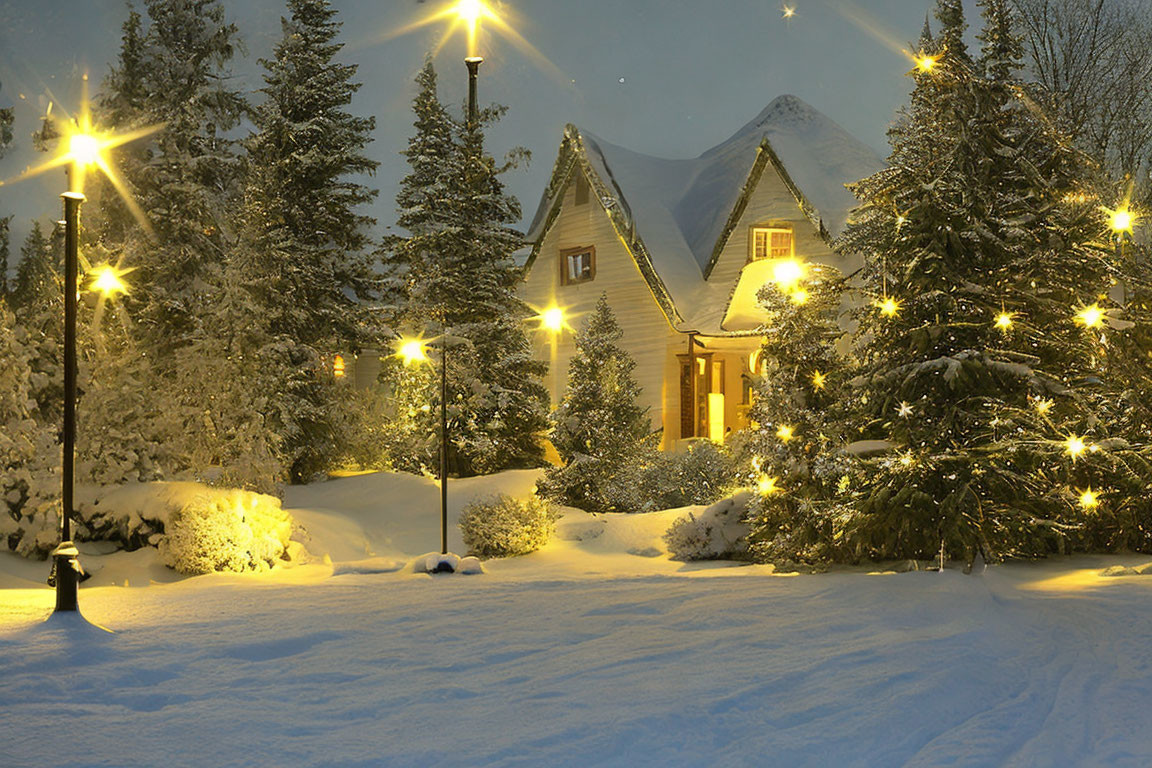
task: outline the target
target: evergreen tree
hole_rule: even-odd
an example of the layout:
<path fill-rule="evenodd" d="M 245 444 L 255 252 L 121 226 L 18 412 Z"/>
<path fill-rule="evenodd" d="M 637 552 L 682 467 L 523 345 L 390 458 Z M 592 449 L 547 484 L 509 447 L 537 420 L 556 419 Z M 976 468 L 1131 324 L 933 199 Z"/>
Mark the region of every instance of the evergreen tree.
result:
<path fill-rule="evenodd" d="M 164 125 L 142 148 L 143 158 L 138 167 L 128 164 L 124 170 L 153 229 L 152 237 L 134 227 L 129 236 L 123 263 L 135 267 L 134 290 L 128 299 L 132 314 L 141 325 L 148 350 L 165 371 L 175 359 L 174 353 L 192 339 L 222 279 L 222 265 L 232 243 L 229 212 L 237 195 L 239 164 L 234 140 L 225 137 L 248 111 L 243 95 L 232 88 L 227 66 L 238 46 L 236 26 L 224 21 L 224 11 L 218 0 L 144 0 L 149 23 L 141 45 L 138 41 L 140 31 L 130 15 L 120 60 L 106 97 L 107 103 L 124 106 L 124 119 L 144 125 Z"/>
<path fill-rule="evenodd" d="M 417 138 L 408 160 L 413 170 L 401 191 L 402 213 L 415 230 L 392 241 L 392 263 L 405 268 L 407 292 L 402 316 L 413 330 L 428 337 L 440 335 L 448 345 L 449 395 L 452 440 L 450 463 L 454 473 L 465 475 L 540 464 L 544 455 L 538 439 L 547 424 L 547 392 L 541 380 L 547 366 L 533 359 L 526 321 L 533 315 L 515 293 L 520 274 L 511 256 L 522 241 L 512 225 L 520 216 L 519 202 L 505 194 L 499 175 L 503 170 L 483 151 L 484 127 L 499 118 L 503 109 L 485 109 L 477 120 L 455 129 L 451 149 L 444 159 L 418 151 L 421 146 L 442 147 L 443 123 L 433 106 L 435 80 L 426 64 L 417 101 Z"/>
<path fill-rule="evenodd" d="M 0 545 L 24 555 L 45 556 L 59 540 L 59 495 L 57 428 L 55 424 L 45 424 L 40 418 L 36 405 L 42 384 L 37 381 L 42 375 L 35 370 L 39 344 L 20 326 L 6 305 L 0 301 L 0 361 L 0 418 L 0 526 Z"/>
<path fill-rule="evenodd" d="M 1022 97 L 1007 11 L 999 2 L 986 2 L 985 51 L 974 65 L 948 44 L 937 67 L 919 73 L 906 124 L 894 136 L 889 168 L 854 187 L 863 205 L 839 247 L 869 255 L 863 275 L 868 300 L 858 315 L 861 364 L 858 422 L 865 436 L 887 439 L 900 448 L 898 454 L 871 461 L 847 535 L 857 556 L 934 557 L 941 549 L 953 556 L 969 556 L 978 548 L 998 557 L 1047 551 L 1059 537 L 1061 520 L 1075 525 L 1080 511 L 1072 490 L 1089 463 L 1070 438 L 1094 431 L 1103 440 L 1092 405 L 1100 387 L 1100 306 L 1111 279 L 1105 255 L 1097 246 L 1104 222 L 1096 209 L 1063 203 L 1088 177 L 1090 166 Z M 960 28 L 959 4 L 940 3 L 940 19 L 953 29 Z"/>
<path fill-rule="evenodd" d="M 255 112 L 256 133 L 248 140 L 249 158 L 244 215 L 244 241 L 238 253 L 241 268 L 236 273 L 248 288 L 262 323 L 278 354 L 270 362 L 281 372 L 270 423 L 283 438 L 284 461 L 298 481 L 331 464 L 338 447 L 339 404 L 343 401 L 329 370 L 333 354 L 356 349 L 378 336 L 373 312 L 378 282 L 365 249 L 369 241 L 365 231 L 374 221 L 356 211 L 377 194 L 349 178 L 352 174 L 371 173 L 378 165 L 363 154 L 375 119 L 355 117 L 346 110 L 359 86 L 352 79 L 357 68 L 334 60 L 343 45 L 334 41 L 340 27 L 327 0 L 289 0 L 290 18 L 282 20 L 283 36 L 271 60 L 265 60 L 265 100 Z"/>
<path fill-rule="evenodd" d="M 837 449 L 845 441 L 840 433 L 841 409 L 848 392 L 848 364 L 834 348 L 842 333 L 837 321 L 845 288 L 843 278 L 832 268 L 810 264 L 804 282 L 781 291 L 775 284 L 766 285 L 758 295 L 768 317 L 761 349 L 762 370 L 755 372 L 753 404 L 749 416 L 753 425 L 747 449 L 751 456 L 751 484 L 755 490 L 749 507 L 752 553 L 759 560 L 778 562 L 808 562 L 837 558 L 844 478 L 849 474 L 848 461 Z"/>
<path fill-rule="evenodd" d="M 561 503 L 577 507 L 593 513 L 638 511 L 637 475 L 644 453 L 649 452 L 650 423 L 646 410 L 639 407 L 637 401 L 641 391 L 633 375 L 635 360 L 618 344 L 624 335 L 604 295 L 575 339 L 575 352 L 570 362 L 568 384 L 564 399 L 552 415 L 551 440 L 564 464 L 549 468 L 539 485 L 542 494 Z"/>
<path fill-rule="evenodd" d="M 12 217 L 0 217 L 0 299 L 7 301 L 10 290 L 9 270 L 10 254 L 10 222 Z"/>
<path fill-rule="evenodd" d="M 12 306 L 19 311 L 25 310 L 51 300 L 61 289 L 61 280 L 57 265 L 52 257 L 52 247 L 39 221 L 33 221 L 32 226 L 21 248 L 21 257 L 11 295 Z"/>

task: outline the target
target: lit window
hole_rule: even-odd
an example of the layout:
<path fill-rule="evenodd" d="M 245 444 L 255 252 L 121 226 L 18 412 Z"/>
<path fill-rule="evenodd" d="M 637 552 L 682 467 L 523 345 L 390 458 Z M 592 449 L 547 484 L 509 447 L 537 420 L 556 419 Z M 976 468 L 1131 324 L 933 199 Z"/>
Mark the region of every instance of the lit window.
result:
<path fill-rule="evenodd" d="M 333 373 L 335 378 L 343 378 L 345 375 L 345 362 L 342 355 L 337 354 L 334 358 L 333 363 Z"/>
<path fill-rule="evenodd" d="M 561 284 L 566 285 L 588 282 L 594 279 L 596 268 L 594 247 L 587 247 L 583 248 L 561 250 Z"/>
<path fill-rule="evenodd" d="M 751 240 L 751 260 L 778 259 L 790 259 L 794 257 L 794 240 L 792 230 L 783 228 L 753 228 Z"/>

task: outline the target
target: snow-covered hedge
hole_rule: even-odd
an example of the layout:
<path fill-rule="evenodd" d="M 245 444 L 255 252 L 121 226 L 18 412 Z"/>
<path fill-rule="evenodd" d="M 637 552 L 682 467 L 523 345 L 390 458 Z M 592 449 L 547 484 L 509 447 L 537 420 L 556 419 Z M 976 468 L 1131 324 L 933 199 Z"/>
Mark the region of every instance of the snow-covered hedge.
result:
<path fill-rule="evenodd" d="M 544 499 L 534 496 L 527 499 L 517 499 L 505 494 L 474 501 L 464 508 L 459 524 L 464 542 L 471 554 L 484 558 L 524 555 L 534 551 L 545 545 L 554 531 L 555 523 L 559 516 L 559 509 Z"/>
<path fill-rule="evenodd" d="M 713 504 L 735 490 L 738 485 L 736 463 L 732 450 L 707 440 L 694 440 L 685 450 L 658 452 L 646 459 L 645 464 L 638 472 L 639 493 L 643 501 L 641 505 L 644 512 L 701 504 Z"/>
<path fill-rule="evenodd" d="M 218 571 L 265 571 L 284 558 L 292 531 L 292 520 L 274 497 L 239 490 L 213 491 L 205 490 L 171 512 L 164 535 L 159 541 L 159 550 L 165 564 L 181 573 L 200 574 Z"/>
<path fill-rule="evenodd" d="M 749 527 L 744 520 L 750 496 L 749 492 L 745 491 L 724 499 L 708 507 L 697 516 L 692 514 L 674 521 L 663 537 L 674 560 L 746 559 L 749 547 L 747 539 Z"/>

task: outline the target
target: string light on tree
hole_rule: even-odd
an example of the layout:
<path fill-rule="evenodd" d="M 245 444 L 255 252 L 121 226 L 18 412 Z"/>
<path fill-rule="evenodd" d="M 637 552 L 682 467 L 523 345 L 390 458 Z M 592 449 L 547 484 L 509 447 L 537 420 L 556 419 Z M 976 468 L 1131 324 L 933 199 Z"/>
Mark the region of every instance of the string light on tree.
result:
<path fill-rule="evenodd" d="M 775 263 L 773 267 L 773 280 L 781 291 L 788 292 L 792 291 L 805 276 L 806 268 L 802 262 L 792 259 L 785 259 Z"/>
<path fill-rule="evenodd" d="M 898 415 L 902 418 L 908 418 L 912 416 L 914 412 L 913 406 L 903 400 L 899 405 L 897 411 Z"/>
<path fill-rule="evenodd" d="M 1065 451 L 1074 461 L 1080 457 L 1087 450 L 1087 446 L 1082 438 L 1074 435 L 1069 435 L 1065 442 Z"/>
<path fill-rule="evenodd" d="M 995 327 L 1006 333 L 1012 328 L 1014 320 L 1014 313 L 1002 312 L 995 317 Z"/>
<path fill-rule="evenodd" d="M 891 297 L 886 297 L 876 302 L 876 306 L 879 310 L 881 315 L 885 317 L 893 318 L 898 315 L 902 305 L 901 302 Z"/>
<path fill-rule="evenodd" d="M 1102 324 L 1105 314 L 1098 304 L 1095 303 L 1089 306 L 1085 306 L 1078 310 L 1075 319 L 1077 323 L 1089 329 L 1098 327 Z"/>
<path fill-rule="evenodd" d="M 827 375 L 816 369 L 811 377 L 812 385 L 815 390 L 822 390 L 825 388 Z"/>
<path fill-rule="evenodd" d="M 787 443 L 794 437 L 794 427 L 787 425 L 781 425 L 777 430 L 776 435 L 782 442 Z"/>
<path fill-rule="evenodd" d="M 1099 494 L 1090 487 L 1080 494 L 1079 499 L 1079 504 L 1082 509 L 1087 510 L 1093 510 L 1099 506 Z"/>
<path fill-rule="evenodd" d="M 1115 210 L 1104 207 L 1102 209 L 1109 217 L 1109 225 L 1111 229 L 1117 236 L 1121 236 L 1125 234 L 1132 234 L 1136 218 L 1136 216 L 1126 204 Z"/>
<path fill-rule="evenodd" d="M 783 492 L 783 489 L 778 486 L 779 478 L 774 476 L 762 476 L 757 483 L 757 491 L 763 496 L 771 496 Z"/>
<path fill-rule="evenodd" d="M 941 57 L 938 55 L 932 55 L 921 52 L 913 57 L 915 68 L 910 74 L 920 73 L 923 74 L 928 74 L 934 71 L 938 64 Z"/>
<path fill-rule="evenodd" d="M 808 291 L 799 287 L 791 293 L 790 298 L 793 303 L 797 305 L 802 305 L 808 302 L 810 295 Z"/>
<path fill-rule="evenodd" d="M 1054 401 L 1050 399 L 1038 398 L 1033 401 L 1033 406 L 1039 415 L 1046 416 L 1051 410 L 1054 405 Z"/>

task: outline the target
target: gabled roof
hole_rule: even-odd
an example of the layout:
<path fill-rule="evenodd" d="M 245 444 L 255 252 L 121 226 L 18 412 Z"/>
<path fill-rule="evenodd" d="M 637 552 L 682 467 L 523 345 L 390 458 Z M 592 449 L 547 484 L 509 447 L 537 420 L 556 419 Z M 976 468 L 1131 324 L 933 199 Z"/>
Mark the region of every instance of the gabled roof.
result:
<path fill-rule="evenodd" d="M 795 96 L 780 96 L 735 135 L 695 159 L 675 160 L 644 155 L 612 144 L 568 124 L 550 183 L 544 194 L 527 236 L 533 247 L 525 268 L 529 269 L 558 214 L 572 170 L 582 168 L 607 211 L 618 234 L 628 248 L 668 318 L 678 330 L 728 336 L 720 326 L 734 285 L 708 284 L 707 279 L 765 169 L 771 166 L 790 190 L 798 206 L 820 236 L 829 241 L 843 230 L 856 200 L 844 185 L 868 176 L 882 167 L 882 161 L 868 148 L 827 117 Z"/>

